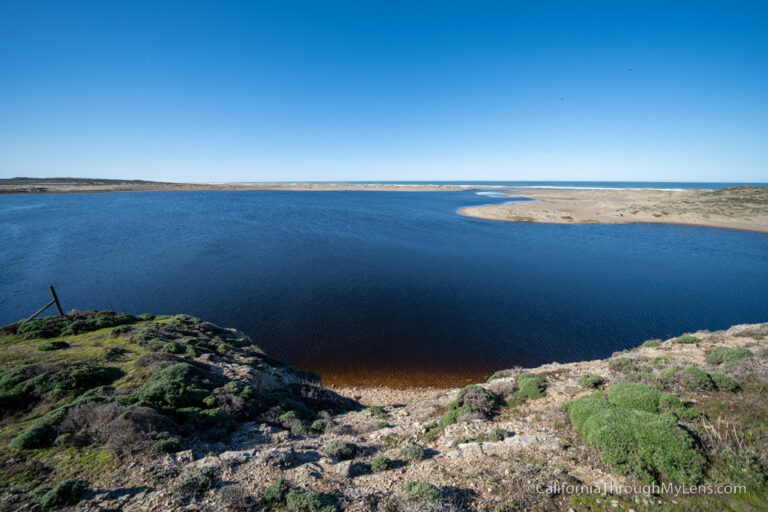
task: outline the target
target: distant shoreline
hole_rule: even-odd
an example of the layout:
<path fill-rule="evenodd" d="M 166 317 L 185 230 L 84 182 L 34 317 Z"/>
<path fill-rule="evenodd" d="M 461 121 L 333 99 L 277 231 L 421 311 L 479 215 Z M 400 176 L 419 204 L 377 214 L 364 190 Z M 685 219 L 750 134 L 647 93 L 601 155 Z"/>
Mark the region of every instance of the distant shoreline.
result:
<path fill-rule="evenodd" d="M 301 191 L 385 191 L 418 192 L 476 190 L 487 188 L 498 188 L 493 186 L 473 185 L 407 184 L 347 183 L 205 183 L 205 184 L 118 180 L 80 179 L 75 178 L 51 179 L 13 178 L 11 179 L 0 179 L 0 194 L 40 194 L 85 193 L 144 192 L 195 191 L 253 191 L 276 190 Z"/>
<path fill-rule="evenodd" d="M 768 232 L 768 186 L 743 186 L 716 190 L 695 189 L 674 191 L 654 189 L 603 189 L 599 190 L 557 189 L 526 189 L 522 196 L 537 200 L 468 207 L 458 210 L 459 214 L 469 217 L 512 222 L 532 222 L 558 224 L 618 224 L 647 223 L 701 226 L 764 232 Z"/>

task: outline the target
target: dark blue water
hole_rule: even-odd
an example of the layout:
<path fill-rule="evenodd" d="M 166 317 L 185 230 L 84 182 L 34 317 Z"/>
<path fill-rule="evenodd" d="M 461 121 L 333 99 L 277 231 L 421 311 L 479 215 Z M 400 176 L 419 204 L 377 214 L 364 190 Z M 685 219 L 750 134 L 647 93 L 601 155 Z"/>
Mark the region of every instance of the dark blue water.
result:
<path fill-rule="evenodd" d="M 266 349 L 336 382 L 433 383 L 437 380 L 456 384 L 511 365 L 529 366 L 609 356 L 613 351 L 637 345 L 647 338 L 674 336 L 686 330 L 723 328 L 735 323 L 768 321 L 768 233 L 668 225 L 557 225 L 485 221 L 456 215 L 458 207 L 506 200 L 465 192 L 262 192 L 187 192 L 0 196 L 0 324 L 19 320 L 48 301 L 46 285 L 53 282 L 66 309 L 112 308 L 129 312 L 188 313 L 243 330 Z"/>

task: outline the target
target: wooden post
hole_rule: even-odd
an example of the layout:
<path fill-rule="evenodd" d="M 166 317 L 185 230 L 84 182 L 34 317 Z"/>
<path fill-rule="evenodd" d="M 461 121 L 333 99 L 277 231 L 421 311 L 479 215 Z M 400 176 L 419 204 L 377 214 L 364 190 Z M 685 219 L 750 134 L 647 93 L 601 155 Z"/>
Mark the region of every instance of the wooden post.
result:
<path fill-rule="evenodd" d="M 63 312 L 58 299 L 55 291 L 53 285 L 49 285 L 49 289 L 55 305 L 58 311 L 58 312 L 61 317 L 65 316 Z"/>

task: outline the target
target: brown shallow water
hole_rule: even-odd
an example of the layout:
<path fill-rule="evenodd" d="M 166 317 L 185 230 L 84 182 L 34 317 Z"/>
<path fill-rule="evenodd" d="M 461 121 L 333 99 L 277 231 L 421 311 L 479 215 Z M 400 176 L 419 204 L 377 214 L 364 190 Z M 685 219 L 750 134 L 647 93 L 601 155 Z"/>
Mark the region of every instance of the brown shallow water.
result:
<path fill-rule="evenodd" d="M 448 388 L 461 387 L 471 384 L 485 381 L 492 372 L 477 371 L 469 372 L 459 372 L 447 370 L 432 369 L 421 371 L 390 371 L 371 369 L 350 370 L 314 369 L 321 376 L 323 384 L 340 387 L 358 386 L 363 387 L 374 387 L 381 386 L 402 389 L 415 387 L 420 388 Z"/>

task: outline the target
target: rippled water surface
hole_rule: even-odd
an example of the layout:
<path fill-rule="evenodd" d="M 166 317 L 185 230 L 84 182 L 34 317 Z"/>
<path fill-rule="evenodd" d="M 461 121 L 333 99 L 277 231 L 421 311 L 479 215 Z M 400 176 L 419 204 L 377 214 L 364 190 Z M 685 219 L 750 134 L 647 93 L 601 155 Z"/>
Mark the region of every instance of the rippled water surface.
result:
<path fill-rule="evenodd" d="M 555 225 L 485 221 L 456 215 L 457 208 L 510 199 L 469 192 L 189 192 L 0 196 L 0 324 L 26 317 L 48 301 L 46 285 L 53 282 L 66 309 L 112 308 L 129 312 L 188 313 L 241 329 L 264 347 L 304 368 L 318 370 L 327 382 L 383 382 L 393 384 L 460 383 L 512 365 L 530 366 L 602 357 L 654 337 L 665 337 L 700 328 L 719 329 L 737 323 L 768 321 L 768 234 L 730 230 L 666 225 Z"/>

